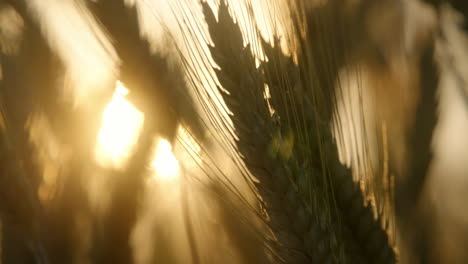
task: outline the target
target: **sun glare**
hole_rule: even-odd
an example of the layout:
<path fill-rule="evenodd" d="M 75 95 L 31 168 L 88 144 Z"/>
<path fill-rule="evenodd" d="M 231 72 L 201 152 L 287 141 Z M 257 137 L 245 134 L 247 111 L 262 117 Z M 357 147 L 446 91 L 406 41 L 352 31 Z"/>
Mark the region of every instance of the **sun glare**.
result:
<path fill-rule="evenodd" d="M 133 106 L 125 97 L 128 93 L 128 91 L 121 82 L 117 82 L 115 91 L 111 100 L 104 110 L 102 117 L 102 125 L 98 135 L 97 157 L 98 161 L 101 165 L 117 167 L 121 166 L 125 159 L 129 154 L 136 142 L 144 121 L 144 115 Z"/>
<path fill-rule="evenodd" d="M 110 101 L 106 107 L 102 115 L 102 124 L 98 136 L 98 141 L 96 153 L 98 162 L 103 166 L 120 167 L 124 165 L 133 148 L 136 143 L 144 122 L 144 114 L 131 104 L 125 97 L 129 92 L 121 82 L 117 82 L 115 91 Z M 151 162 L 151 168 L 157 178 L 168 179 L 177 177 L 180 167 L 179 162 L 173 152 L 171 143 L 163 139 L 159 139 L 155 148 L 155 153 Z"/>
<path fill-rule="evenodd" d="M 164 179 L 168 179 L 177 177 L 180 168 L 179 163 L 177 159 L 174 155 L 172 149 L 172 145 L 166 140 L 160 139 L 156 148 L 155 155 L 153 161 L 151 165 L 155 171 L 157 177 Z"/>

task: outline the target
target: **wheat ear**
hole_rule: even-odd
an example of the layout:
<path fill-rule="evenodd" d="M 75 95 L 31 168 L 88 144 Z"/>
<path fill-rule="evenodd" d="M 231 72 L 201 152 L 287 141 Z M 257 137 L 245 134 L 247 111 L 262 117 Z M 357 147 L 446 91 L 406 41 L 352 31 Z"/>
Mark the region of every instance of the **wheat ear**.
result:
<path fill-rule="evenodd" d="M 297 75 L 284 78 L 289 70 L 288 60 L 270 52 L 269 62 L 270 69 L 256 69 L 254 59 L 248 47 L 243 49 L 241 32 L 230 16 L 226 5 L 221 2 L 218 23 L 208 7 L 204 5 L 205 15 L 215 47 L 211 48 L 212 56 L 221 69 L 216 71 L 219 81 L 229 93 L 222 96 L 233 113 L 232 119 L 239 139 L 237 146 L 248 167 L 261 182 L 257 185 L 270 219 L 270 226 L 275 233 L 280 244 L 290 248 L 281 254 L 285 258 L 291 260 L 291 254 L 298 253 L 305 259 L 322 262 L 326 260 L 339 262 L 360 259 L 368 263 L 382 259 L 392 262 L 394 254 L 388 243 L 386 235 L 378 222 L 374 220 L 372 213 L 364 204 L 361 191 L 353 181 L 349 172 L 339 162 L 335 146 L 328 128 L 320 125 L 313 113 L 317 111 L 311 107 L 312 100 L 301 100 L 304 90 L 293 89 L 301 82 L 291 83 L 294 78 L 301 81 L 301 69 L 295 70 Z M 279 145 L 286 144 L 285 157 L 276 160 L 268 155 L 268 150 L 278 144 L 279 138 Z M 270 86 L 271 102 L 276 113 L 272 115 L 265 99 L 263 87 L 265 83 Z M 371 243 L 360 243 L 369 237 L 378 241 L 377 249 L 384 249 L 375 253 L 367 249 Z M 335 203 L 333 195 L 345 191 L 341 196 L 352 199 Z M 299 142 L 288 151 L 288 140 L 297 139 Z M 354 214 L 348 214 L 347 206 L 354 205 L 352 210 Z M 310 175 L 310 168 L 316 167 L 316 175 Z M 362 222 L 370 226 L 358 227 Z M 292 131 L 292 139 L 287 132 Z M 343 216 L 349 217 L 354 216 L 349 220 Z M 321 199 L 320 194 L 327 198 Z M 270 75 L 264 73 L 269 71 Z"/>

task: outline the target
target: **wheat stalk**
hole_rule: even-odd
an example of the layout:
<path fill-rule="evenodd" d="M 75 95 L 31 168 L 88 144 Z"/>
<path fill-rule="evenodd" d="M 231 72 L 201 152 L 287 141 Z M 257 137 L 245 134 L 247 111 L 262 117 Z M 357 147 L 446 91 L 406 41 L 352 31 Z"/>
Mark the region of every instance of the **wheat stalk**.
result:
<path fill-rule="evenodd" d="M 0 195 L 2 202 L 0 206 L 0 217 L 2 224 L 2 261 L 7 262 L 16 261 L 20 259 L 26 260 L 31 259 L 40 263 L 46 263 L 47 259 L 44 252 L 41 236 L 40 215 L 40 205 L 31 183 L 27 177 L 18 154 L 15 150 L 15 145 L 8 130 L 8 121 L 4 119 L 3 105 L 2 101 L 1 108 L 1 118 L 2 126 L 0 130 L 0 159 L 1 163 L 0 180 Z"/>
<path fill-rule="evenodd" d="M 432 145 L 433 135 L 438 119 L 437 87 L 439 86 L 439 71 L 434 58 L 434 46 L 433 41 L 430 37 L 430 41 L 425 44 L 422 49 L 422 57 L 419 62 L 420 90 L 420 101 L 416 110 L 415 118 L 409 132 L 409 136 L 407 140 L 407 162 L 400 179 L 396 181 L 395 194 L 395 202 L 397 222 L 400 233 L 404 234 L 405 241 L 401 243 L 401 247 L 410 254 L 422 261 L 430 255 L 429 248 L 432 241 L 430 233 L 431 223 L 427 221 L 428 214 L 427 209 L 419 207 L 422 199 L 424 187 L 427 181 L 431 164 L 433 160 Z"/>

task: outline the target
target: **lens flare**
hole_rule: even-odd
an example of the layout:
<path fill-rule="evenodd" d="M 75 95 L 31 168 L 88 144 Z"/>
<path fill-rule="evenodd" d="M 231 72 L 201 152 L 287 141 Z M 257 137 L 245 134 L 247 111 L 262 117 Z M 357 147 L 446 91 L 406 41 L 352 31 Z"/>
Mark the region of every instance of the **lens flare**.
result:
<path fill-rule="evenodd" d="M 97 154 L 97 159 L 100 164 L 104 166 L 120 167 L 128 156 L 136 143 L 144 121 L 144 115 L 134 107 L 131 103 L 127 101 L 125 97 L 128 93 L 128 91 L 121 82 L 117 82 L 115 91 L 111 100 L 104 110 L 102 117 L 102 125 L 98 135 Z"/>
<path fill-rule="evenodd" d="M 178 175 L 180 167 L 177 159 L 174 155 L 172 149 L 172 145 L 166 140 L 160 139 L 158 143 L 153 161 L 151 165 L 156 172 L 156 176 L 163 179 L 167 179 L 176 178 Z"/>

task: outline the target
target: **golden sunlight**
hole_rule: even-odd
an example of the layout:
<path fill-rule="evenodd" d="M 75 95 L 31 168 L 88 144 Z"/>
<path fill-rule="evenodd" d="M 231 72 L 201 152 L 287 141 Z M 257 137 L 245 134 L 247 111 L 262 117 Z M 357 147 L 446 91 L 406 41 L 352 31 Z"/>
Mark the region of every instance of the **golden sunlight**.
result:
<path fill-rule="evenodd" d="M 144 115 L 129 102 L 125 97 L 128 93 L 128 91 L 121 82 L 117 81 L 116 88 L 111 100 L 104 110 L 102 117 L 102 125 L 98 135 L 98 141 L 96 153 L 98 162 L 104 166 L 120 167 L 128 156 L 136 142 L 144 121 Z"/>
<path fill-rule="evenodd" d="M 151 166 L 155 171 L 155 176 L 164 179 L 169 179 L 176 178 L 178 175 L 180 167 L 177 159 L 174 155 L 172 149 L 172 145 L 168 141 L 164 139 L 160 139 L 156 148 L 155 155 L 153 160 Z"/>

